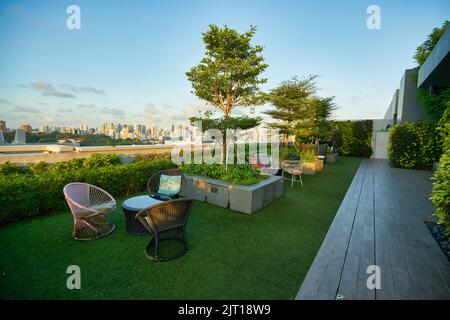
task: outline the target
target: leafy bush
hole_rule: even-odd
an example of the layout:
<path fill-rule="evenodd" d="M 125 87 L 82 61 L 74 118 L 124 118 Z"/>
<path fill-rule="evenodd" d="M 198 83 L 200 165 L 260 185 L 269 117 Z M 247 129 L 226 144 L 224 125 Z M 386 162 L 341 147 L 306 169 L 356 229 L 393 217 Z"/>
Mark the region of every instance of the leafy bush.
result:
<path fill-rule="evenodd" d="M 296 160 L 294 159 L 299 159 L 300 155 L 299 151 L 297 148 L 293 147 L 280 147 L 279 152 L 279 156 L 280 160 L 291 159 Z"/>
<path fill-rule="evenodd" d="M 373 127 L 373 120 L 362 120 L 360 121 L 334 121 L 332 124 L 332 129 L 330 135 L 327 139 L 336 141 L 338 146 L 338 151 L 340 155 L 349 156 L 353 156 L 369 158 L 372 154 L 371 142 Z"/>
<path fill-rule="evenodd" d="M 426 113 L 433 121 L 437 122 L 442 118 L 443 114 L 447 107 L 447 103 L 450 99 L 450 88 L 441 88 L 437 93 L 432 94 L 426 89 L 421 89 L 417 91 L 417 95 L 421 105 L 424 109 Z"/>
<path fill-rule="evenodd" d="M 413 123 L 406 123 L 394 126 L 391 130 L 388 147 L 388 158 L 394 167 L 412 169 L 431 169 L 432 165 L 438 159 L 440 151 L 440 140 L 436 133 L 436 127 L 432 122 L 424 120 Z"/>
<path fill-rule="evenodd" d="M 300 158 L 305 161 L 314 161 L 318 159 L 317 156 L 313 150 L 304 150 L 300 151 Z"/>
<path fill-rule="evenodd" d="M 29 173 L 29 170 L 27 166 L 24 166 L 11 163 L 9 161 L 0 166 L 0 175 L 7 175 L 20 174 L 24 174 Z"/>
<path fill-rule="evenodd" d="M 221 164 L 182 164 L 178 167 L 184 174 L 206 177 L 221 180 L 227 182 L 236 184 L 249 185 L 256 183 L 266 178 L 268 176 L 262 176 L 258 170 L 248 164 L 229 164 L 226 169 L 225 165 Z"/>
<path fill-rule="evenodd" d="M 42 162 L 28 166 L 12 164 L 8 162 L 0 166 L 0 175 L 23 174 L 41 174 L 46 172 L 51 173 L 66 172 L 64 171 L 71 170 L 86 169 L 104 167 L 120 164 L 120 158 L 114 154 L 92 154 L 89 158 L 81 159 L 73 159 L 69 161 L 58 162 L 52 165 Z"/>
<path fill-rule="evenodd" d="M 434 183 L 433 184 L 433 190 L 430 199 L 436 208 L 436 212 L 435 214 L 439 219 L 439 223 L 446 227 L 446 234 L 449 239 L 450 237 L 450 101 L 445 112 L 439 123 L 438 130 L 437 130 L 443 139 L 443 152 L 440 158 L 437 170 L 436 171 L 433 176 Z"/>
<path fill-rule="evenodd" d="M 50 166 L 47 170 L 33 174 L 20 174 L 0 175 L 0 224 L 25 218 L 49 214 L 67 209 L 67 205 L 64 199 L 63 188 L 67 183 L 78 181 L 92 184 L 106 190 L 114 196 L 124 196 L 145 190 L 147 179 L 156 171 L 165 168 L 171 168 L 176 166 L 169 160 L 140 161 L 129 164 L 113 164 L 115 157 L 110 156 L 106 157 L 93 157 L 91 161 L 85 163 L 82 159 L 77 159 L 67 162 Z"/>
<path fill-rule="evenodd" d="M 92 168 L 105 167 L 113 165 L 121 164 L 119 156 L 115 154 L 93 154 L 88 158 L 83 160 L 83 167 L 86 168 Z"/>

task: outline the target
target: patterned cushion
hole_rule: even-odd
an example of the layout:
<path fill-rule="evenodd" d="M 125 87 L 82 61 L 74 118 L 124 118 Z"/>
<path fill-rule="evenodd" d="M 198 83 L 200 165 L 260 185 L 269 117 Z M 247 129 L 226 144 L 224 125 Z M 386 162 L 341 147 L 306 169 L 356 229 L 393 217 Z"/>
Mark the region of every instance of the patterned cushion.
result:
<path fill-rule="evenodd" d="M 177 194 L 180 190 L 181 184 L 181 178 L 183 178 L 179 175 L 175 176 L 172 176 L 161 174 L 158 192 L 160 194 L 169 195 L 173 195 Z"/>
<path fill-rule="evenodd" d="M 287 170 L 288 173 L 295 175 L 303 174 L 303 171 L 301 170 L 295 169 L 291 169 L 293 170 Z"/>

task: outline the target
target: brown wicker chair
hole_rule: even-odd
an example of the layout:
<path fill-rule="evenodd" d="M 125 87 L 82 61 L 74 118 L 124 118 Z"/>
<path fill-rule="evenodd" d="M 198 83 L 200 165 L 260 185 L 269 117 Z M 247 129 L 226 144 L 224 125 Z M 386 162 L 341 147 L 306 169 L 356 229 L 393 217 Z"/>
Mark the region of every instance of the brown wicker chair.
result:
<path fill-rule="evenodd" d="M 147 188 L 150 196 L 158 200 L 166 201 L 176 199 L 180 196 L 179 195 L 183 190 L 185 186 L 185 178 L 183 173 L 176 169 L 168 169 L 164 170 L 157 171 L 152 177 L 150 177 L 147 183 Z M 180 188 L 177 193 L 171 194 L 163 194 L 158 192 L 160 184 L 161 175 L 174 176 L 181 176 Z"/>
<path fill-rule="evenodd" d="M 187 223 L 193 204 L 193 200 L 184 198 L 174 200 L 166 201 L 143 210 L 139 212 L 135 216 L 141 223 L 151 234 L 152 238 L 146 248 L 146 254 L 149 259 L 157 261 L 166 261 L 174 259 L 181 256 L 186 253 L 188 248 L 185 236 L 185 230 Z"/>

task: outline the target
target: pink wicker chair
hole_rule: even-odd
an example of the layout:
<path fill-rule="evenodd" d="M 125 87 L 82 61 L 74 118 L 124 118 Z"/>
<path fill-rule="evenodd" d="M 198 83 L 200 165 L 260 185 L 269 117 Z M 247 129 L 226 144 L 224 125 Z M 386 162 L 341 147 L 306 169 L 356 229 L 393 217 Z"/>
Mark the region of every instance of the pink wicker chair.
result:
<path fill-rule="evenodd" d="M 73 238 L 76 240 L 94 240 L 108 235 L 114 231 L 115 225 L 106 218 L 104 214 L 113 212 L 116 207 L 116 201 L 109 193 L 95 186 L 85 183 L 74 182 L 66 185 L 63 190 L 67 202 L 74 218 L 74 223 Z"/>

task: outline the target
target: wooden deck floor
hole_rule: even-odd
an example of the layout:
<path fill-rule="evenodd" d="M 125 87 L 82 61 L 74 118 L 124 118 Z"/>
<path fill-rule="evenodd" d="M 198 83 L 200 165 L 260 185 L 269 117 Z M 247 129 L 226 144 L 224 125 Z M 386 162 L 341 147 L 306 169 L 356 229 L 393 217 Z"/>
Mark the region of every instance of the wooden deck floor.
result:
<path fill-rule="evenodd" d="M 433 219 L 432 215 L 434 209 L 428 198 L 431 188 L 431 172 L 391 168 L 385 160 L 364 160 L 359 168 L 313 263 L 295 299 L 336 299 L 339 294 L 344 299 L 450 299 L 450 264 L 431 235 L 424 221 Z M 369 290 L 366 285 L 369 275 L 366 268 L 371 265 L 379 266 L 381 273 L 381 289 Z"/>

